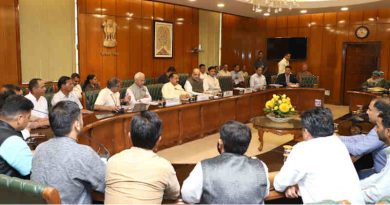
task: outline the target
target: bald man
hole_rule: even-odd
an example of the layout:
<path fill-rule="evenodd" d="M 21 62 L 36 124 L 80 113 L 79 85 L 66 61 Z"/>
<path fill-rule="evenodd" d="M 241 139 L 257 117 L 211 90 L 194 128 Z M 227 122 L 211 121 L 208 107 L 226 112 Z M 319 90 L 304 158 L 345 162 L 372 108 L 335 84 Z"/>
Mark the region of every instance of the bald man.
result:
<path fill-rule="evenodd" d="M 192 95 L 198 95 L 202 94 L 206 91 L 208 90 L 208 84 L 203 81 L 200 77 L 200 69 L 196 68 L 194 68 L 191 77 L 187 79 L 187 80 L 184 87 L 186 91 Z"/>

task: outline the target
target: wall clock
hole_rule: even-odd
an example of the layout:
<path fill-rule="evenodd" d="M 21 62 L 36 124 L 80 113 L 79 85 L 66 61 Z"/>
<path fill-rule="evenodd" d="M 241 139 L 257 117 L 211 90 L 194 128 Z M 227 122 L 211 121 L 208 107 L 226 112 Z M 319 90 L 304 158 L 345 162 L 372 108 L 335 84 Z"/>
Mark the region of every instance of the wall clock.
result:
<path fill-rule="evenodd" d="M 369 29 L 365 26 L 359 26 L 355 31 L 355 36 L 360 39 L 363 39 L 368 37 L 369 33 Z"/>

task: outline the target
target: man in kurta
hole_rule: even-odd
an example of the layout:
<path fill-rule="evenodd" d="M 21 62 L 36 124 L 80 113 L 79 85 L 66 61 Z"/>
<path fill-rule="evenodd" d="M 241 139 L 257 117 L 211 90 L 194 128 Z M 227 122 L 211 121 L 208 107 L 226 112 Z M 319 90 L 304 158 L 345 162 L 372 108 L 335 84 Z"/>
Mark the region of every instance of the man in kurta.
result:
<path fill-rule="evenodd" d="M 164 84 L 162 88 L 162 95 L 164 99 L 169 99 L 178 98 L 182 99 L 189 98 L 189 94 L 185 91 L 179 83 L 179 78 L 178 74 L 174 73 L 171 73 L 169 76 L 169 80 L 170 82 Z"/>
<path fill-rule="evenodd" d="M 134 79 L 135 80 L 133 84 L 128 88 L 127 87 L 126 96 L 130 96 L 131 101 L 130 102 L 130 106 L 134 106 L 134 104 L 139 103 L 144 103 L 146 104 L 151 102 L 152 100 L 152 98 L 147 88 L 144 84 L 145 84 L 145 75 L 141 72 L 139 72 L 135 74 Z"/>

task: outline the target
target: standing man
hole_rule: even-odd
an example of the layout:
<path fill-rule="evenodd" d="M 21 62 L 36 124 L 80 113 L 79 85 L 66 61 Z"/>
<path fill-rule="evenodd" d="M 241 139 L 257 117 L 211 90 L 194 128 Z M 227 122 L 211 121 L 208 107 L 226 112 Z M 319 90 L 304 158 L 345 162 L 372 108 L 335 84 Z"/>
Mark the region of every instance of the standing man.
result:
<path fill-rule="evenodd" d="M 21 131 L 26 128 L 30 118 L 32 110 L 34 106 L 31 101 L 22 96 L 17 95 L 13 95 L 1 100 L 3 101 L 0 113 L 0 174 L 4 174 L 10 176 L 21 177 L 25 177 L 29 175 L 31 170 L 32 156 L 32 152 L 24 140 Z"/>
<path fill-rule="evenodd" d="M 199 65 L 200 75 L 200 79 L 204 80 L 205 79 L 207 75 L 206 68 L 205 64 L 201 64 Z"/>
<path fill-rule="evenodd" d="M 254 69 L 257 70 L 257 68 L 262 67 L 263 67 L 263 73 L 267 73 L 266 72 L 268 68 L 267 62 L 266 61 L 263 57 L 263 51 L 259 50 L 261 51 L 258 51 L 257 58 L 254 64 Z"/>
<path fill-rule="evenodd" d="M 169 77 L 172 73 L 176 73 L 176 70 L 174 66 L 169 66 L 169 68 L 168 68 L 166 73 L 161 75 L 158 79 L 158 83 L 164 84 L 169 82 Z"/>
<path fill-rule="evenodd" d="M 184 86 L 186 92 L 190 93 L 192 95 L 199 95 L 203 94 L 206 90 L 208 90 L 207 84 L 204 83 L 204 79 L 203 81 L 200 77 L 201 72 L 198 68 L 194 68 L 190 78 L 188 78 Z"/>
<path fill-rule="evenodd" d="M 285 69 L 287 65 L 288 66 L 290 65 L 289 63 L 290 57 L 291 59 L 291 55 L 290 53 L 286 53 L 281 61 L 278 62 L 278 73 L 279 75 L 285 73 Z"/>
<path fill-rule="evenodd" d="M 221 92 L 221 90 L 218 78 L 217 77 L 217 73 L 216 66 L 210 66 L 208 69 L 208 71 L 209 75 L 204 79 L 205 83 L 206 84 L 207 84 L 208 90 L 206 90 L 206 92 L 214 94 Z"/>
<path fill-rule="evenodd" d="M 378 134 L 375 127 L 370 130 L 370 132 L 366 135 L 363 134 L 351 136 L 340 136 L 341 141 L 343 142 L 352 156 L 362 156 L 366 154 L 372 153 L 374 165 L 372 168 L 368 169 L 360 170 L 358 174 L 360 179 L 363 179 L 381 171 L 386 164 L 386 156 L 384 150 L 387 146 L 384 142 L 379 139 Z M 374 98 L 370 103 L 367 112 L 368 117 L 370 123 L 375 124 L 380 113 L 385 112 L 389 105 L 388 99 L 382 99 Z"/>
<path fill-rule="evenodd" d="M 151 102 L 152 100 L 152 98 L 147 88 L 144 84 L 145 84 L 145 75 L 141 72 L 139 72 L 135 74 L 134 79 L 135 80 L 133 84 L 128 88 L 127 87 L 126 96 L 130 96 L 131 102 L 130 100 L 130 105 L 132 106 L 137 103 L 144 103 L 146 104 Z"/>
<path fill-rule="evenodd" d="M 347 200 L 353 204 L 364 204 L 364 200 L 362 195 L 358 176 L 354 167 L 347 149 L 338 137 L 334 133 L 334 125 L 332 113 L 328 108 L 316 108 L 304 112 L 301 116 L 302 132 L 304 141 L 295 145 L 292 150 L 280 171 L 274 178 L 274 187 L 276 191 L 285 192 L 286 198 L 296 198 L 301 195 L 304 203 L 317 203 L 326 200 L 340 201 Z"/>
<path fill-rule="evenodd" d="M 252 88 L 254 90 L 263 90 L 265 89 L 267 85 L 265 76 L 263 74 L 263 67 L 257 67 L 256 72 L 256 73 L 251 76 L 250 81 L 250 88 Z"/>
<path fill-rule="evenodd" d="M 177 199 L 180 193 L 180 186 L 174 169 L 169 161 L 157 155 L 155 152 L 161 139 L 162 122 L 156 113 L 145 111 L 139 115 L 134 116 L 131 122 L 131 130 L 129 134 L 133 145 L 130 149 L 124 150 L 110 158 L 107 164 L 107 171 L 105 197 L 105 204 L 161 204 L 163 199 Z"/>
<path fill-rule="evenodd" d="M 54 134 L 54 137 L 38 146 L 34 154 L 32 165 L 31 181 L 32 180 L 45 185 L 54 187 L 60 192 L 61 202 L 65 204 L 92 204 L 92 199 L 91 195 L 93 190 L 100 192 L 104 192 L 105 184 L 105 174 L 106 168 L 105 164 L 90 146 L 82 145 L 77 143 L 78 137 L 83 127 L 83 122 L 81 112 L 77 104 L 69 101 L 61 101 L 54 106 L 49 116 L 50 124 Z"/>
<path fill-rule="evenodd" d="M 79 107 L 81 110 L 83 107 L 78 97 L 72 92 L 74 84 L 73 85 L 73 81 L 70 77 L 66 76 L 62 76 L 58 81 L 58 87 L 59 91 L 54 95 L 51 102 L 53 107 L 54 106 L 59 102 L 62 101 L 72 101 L 76 103 Z"/>
<path fill-rule="evenodd" d="M 71 76 L 73 83 L 74 86 L 72 91 L 76 97 L 78 97 L 81 101 L 82 95 L 82 89 L 80 83 L 80 75 L 77 73 L 73 73 Z"/>
<path fill-rule="evenodd" d="M 221 77 L 227 76 L 231 76 L 231 74 L 229 70 L 228 71 L 228 66 L 227 64 L 223 64 L 225 65 L 221 66 L 221 69 L 218 73 L 218 77 L 223 76 Z"/>
<path fill-rule="evenodd" d="M 195 167 L 183 184 L 181 192 L 184 201 L 193 204 L 197 203 L 204 204 L 264 204 L 264 198 L 269 194 L 268 168 L 260 159 L 248 157 L 244 155 L 248 147 L 251 140 L 251 129 L 244 124 L 234 121 L 229 121 L 223 125 L 220 131 L 220 137 L 217 146 L 220 155 L 213 158 L 207 159 L 197 163 Z"/>
<path fill-rule="evenodd" d="M 120 99 L 120 94 L 119 92 L 121 88 L 121 83 L 119 79 L 117 78 L 111 78 L 107 83 L 107 87 L 103 89 L 99 92 L 98 96 L 95 102 L 94 109 L 95 110 L 107 111 L 111 111 L 115 112 L 119 111 L 121 107 L 121 103 L 129 103 L 131 99 L 130 95 L 127 95 L 124 99 Z"/>

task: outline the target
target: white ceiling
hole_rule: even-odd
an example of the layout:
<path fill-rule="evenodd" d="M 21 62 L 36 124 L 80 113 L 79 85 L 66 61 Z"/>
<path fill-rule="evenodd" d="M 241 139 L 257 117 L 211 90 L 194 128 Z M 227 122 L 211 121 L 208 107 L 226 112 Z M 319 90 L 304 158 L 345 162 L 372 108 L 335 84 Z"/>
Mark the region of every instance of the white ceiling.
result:
<path fill-rule="evenodd" d="M 284 9 L 279 13 L 277 15 L 293 15 L 300 14 L 300 9 L 306 9 L 308 13 L 312 13 L 333 12 L 340 11 L 340 7 L 347 6 L 351 10 L 367 9 L 374 8 L 379 8 L 390 7 L 390 0 L 297 0 L 299 3 L 299 8 L 294 8 L 290 11 L 288 8 Z M 263 16 L 264 11 L 261 13 L 256 13 L 252 10 L 252 6 L 249 2 L 252 0 L 198 0 L 194 1 L 184 0 L 156 0 L 156 1 L 175 4 L 188 6 L 202 9 L 233 14 L 242 16 L 251 17 L 258 17 Z M 224 3 L 226 7 L 218 8 L 217 6 L 218 3 Z M 275 15 L 272 11 L 271 15 Z"/>

